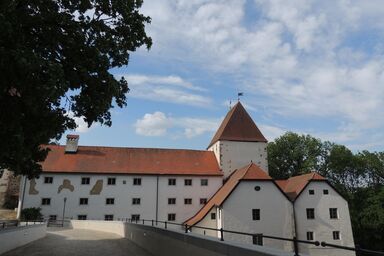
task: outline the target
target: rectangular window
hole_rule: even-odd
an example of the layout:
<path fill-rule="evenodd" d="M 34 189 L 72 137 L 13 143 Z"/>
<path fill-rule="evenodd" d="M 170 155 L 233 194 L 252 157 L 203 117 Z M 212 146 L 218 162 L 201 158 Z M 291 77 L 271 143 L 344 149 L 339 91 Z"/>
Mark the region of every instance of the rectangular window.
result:
<path fill-rule="evenodd" d="M 338 212 L 337 208 L 329 208 L 330 218 L 331 219 L 338 219 Z"/>
<path fill-rule="evenodd" d="M 313 232 L 307 232 L 307 240 L 311 241 L 314 240 L 314 236 Z"/>
<path fill-rule="evenodd" d="M 333 231 L 333 240 L 340 240 L 340 232 L 338 231 Z"/>
<path fill-rule="evenodd" d="M 133 185 L 141 185 L 141 178 L 134 178 L 133 181 Z"/>
<path fill-rule="evenodd" d="M 82 177 L 81 182 L 82 185 L 89 185 L 90 183 L 90 178 L 88 177 Z"/>
<path fill-rule="evenodd" d="M 201 186 L 208 186 L 208 179 L 201 179 Z"/>
<path fill-rule="evenodd" d="M 192 179 L 186 179 L 184 180 L 185 186 L 192 186 Z"/>
<path fill-rule="evenodd" d="M 173 205 L 176 204 L 176 198 L 168 198 L 168 203 L 169 205 Z"/>
<path fill-rule="evenodd" d="M 168 221 L 175 221 L 176 219 L 176 214 L 175 213 L 171 213 L 169 214 L 168 215 Z"/>
<path fill-rule="evenodd" d="M 87 215 L 78 215 L 78 220 L 87 220 Z M 113 220 L 113 217 L 112 218 Z"/>
<path fill-rule="evenodd" d="M 108 178 L 107 184 L 110 185 L 115 185 L 116 183 L 116 178 Z"/>
<path fill-rule="evenodd" d="M 104 220 L 107 221 L 113 221 L 114 216 L 112 215 L 105 215 L 105 216 Z"/>
<path fill-rule="evenodd" d="M 138 214 L 132 214 L 131 216 L 131 220 L 134 221 L 139 221 L 140 219 L 140 215 Z"/>
<path fill-rule="evenodd" d="M 44 205 L 50 205 L 51 203 L 51 199 L 49 198 L 42 198 L 42 200 L 41 204 Z"/>
<path fill-rule="evenodd" d="M 57 220 L 57 215 L 49 215 L 49 220 L 53 221 L 51 220 Z"/>
<path fill-rule="evenodd" d="M 106 204 L 109 205 L 114 205 L 115 201 L 115 199 L 113 198 L 106 198 Z"/>
<path fill-rule="evenodd" d="M 141 201 L 141 199 L 139 198 L 132 198 L 132 204 L 135 205 L 140 205 Z"/>
<path fill-rule="evenodd" d="M 252 209 L 252 219 L 255 220 L 260 220 L 260 209 Z"/>
<path fill-rule="evenodd" d="M 206 204 L 207 202 L 207 198 L 200 198 L 200 204 Z"/>
<path fill-rule="evenodd" d="M 211 219 L 214 220 L 216 219 L 216 213 L 211 213 Z"/>
<path fill-rule="evenodd" d="M 52 184 L 53 182 L 53 177 L 45 177 L 44 179 L 44 183 L 48 184 Z"/>
<path fill-rule="evenodd" d="M 329 193 L 328 189 L 324 189 L 323 192 L 324 195 L 328 195 Z"/>
<path fill-rule="evenodd" d="M 310 195 L 314 195 L 315 193 L 316 192 L 312 189 L 310 189 L 309 192 Z"/>
<path fill-rule="evenodd" d="M 88 205 L 88 198 L 80 198 L 79 203 L 81 205 Z"/>
<path fill-rule="evenodd" d="M 184 201 L 185 204 L 192 204 L 192 199 L 190 198 L 185 198 Z"/>
<path fill-rule="evenodd" d="M 252 236 L 253 240 L 253 244 L 261 246 L 263 246 L 263 235 L 261 234 L 256 234 Z"/>
<path fill-rule="evenodd" d="M 175 186 L 176 184 L 176 179 L 168 179 L 168 185 L 171 186 Z"/>
<path fill-rule="evenodd" d="M 314 208 L 307 208 L 306 211 L 307 219 L 315 219 L 315 215 Z"/>

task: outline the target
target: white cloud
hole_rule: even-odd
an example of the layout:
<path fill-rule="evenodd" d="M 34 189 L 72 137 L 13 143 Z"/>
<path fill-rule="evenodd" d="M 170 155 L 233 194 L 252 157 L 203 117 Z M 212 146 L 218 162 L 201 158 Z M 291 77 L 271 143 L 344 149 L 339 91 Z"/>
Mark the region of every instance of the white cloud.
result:
<path fill-rule="evenodd" d="M 183 137 L 190 138 L 196 137 L 208 132 L 213 132 L 217 130 L 220 120 L 218 119 L 210 119 L 185 117 L 181 117 L 177 118 L 168 116 L 162 112 L 157 111 L 152 114 L 148 113 L 144 115 L 142 119 L 137 120 L 135 124 L 136 132 L 137 134 L 145 136 L 166 136 L 169 129 L 181 130 Z"/>
<path fill-rule="evenodd" d="M 155 112 L 152 114 L 148 113 L 144 115 L 142 119 L 137 120 L 135 124 L 136 133 L 140 135 L 147 136 L 162 136 L 166 134 L 167 130 L 171 125 L 169 118 L 167 118 L 165 114 L 161 112 Z"/>
<path fill-rule="evenodd" d="M 84 117 L 74 117 L 74 113 L 71 111 L 68 112 L 70 113 L 66 114 L 71 118 L 73 118 L 75 122 L 77 127 L 76 126 L 75 132 L 84 133 L 89 132 L 89 130 L 93 128 L 93 126 L 89 127 L 88 128 L 88 124 L 84 121 Z"/>
<path fill-rule="evenodd" d="M 201 87 L 196 86 L 178 76 L 161 76 L 131 75 L 118 74 L 116 77 L 124 76 L 128 82 L 130 89 L 130 96 L 143 99 L 154 101 L 168 102 L 172 103 L 195 106 L 209 108 L 212 102 L 211 98 L 200 94 L 205 93 L 207 90 Z"/>
<path fill-rule="evenodd" d="M 346 143 L 369 137 L 372 130 L 384 127 L 384 115 L 380 115 L 384 106 L 384 45 L 382 44 L 384 20 L 384 6 L 381 0 L 364 1 L 334 0 L 317 1 L 313 0 L 253 0 L 259 13 L 252 18 L 253 23 L 245 25 L 245 1 L 232 0 L 211 2 L 206 0 L 184 1 L 158 0 L 156 4 L 144 3 L 143 11 L 154 19 L 148 29 L 156 43 L 152 50 L 152 54 L 164 58 L 187 62 L 218 73 L 235 74 L 237 79 L 244 82 L 239 84 L 250 99 L 263 97 L 265 107 L 271 112 L 287 117 L 298 117 L 310 119 L 315 117 L 328 118 L 337 117 L 340 121 L 334 132 L 328 133 L 335 139 Z M 367 30 L 380 40 L 365 48 L 356 46 L 356 41 L 365 42 Z M 154 96 L 164 97 L 168 94 L 171 101 L 178 101 L 180 94 L 161 90 L 161 92 L 154 92 Z M 195 93 L 190 101 L 197 105 L 207 105 L 207 99 Z M 345 131 L 345 126 L 359 127 L 358 131 Z"/>

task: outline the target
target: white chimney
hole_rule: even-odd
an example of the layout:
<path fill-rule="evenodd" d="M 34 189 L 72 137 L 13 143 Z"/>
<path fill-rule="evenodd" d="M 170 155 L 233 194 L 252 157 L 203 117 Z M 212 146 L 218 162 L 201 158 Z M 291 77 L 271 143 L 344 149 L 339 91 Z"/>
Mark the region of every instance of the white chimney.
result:
<path fill-rule="evenodd" d="M 69 134 L 67 136 L 67 140 L 66 144 L 65 153 L 76 153 L 78 148 L 79 135 L 75 135 Z"/>

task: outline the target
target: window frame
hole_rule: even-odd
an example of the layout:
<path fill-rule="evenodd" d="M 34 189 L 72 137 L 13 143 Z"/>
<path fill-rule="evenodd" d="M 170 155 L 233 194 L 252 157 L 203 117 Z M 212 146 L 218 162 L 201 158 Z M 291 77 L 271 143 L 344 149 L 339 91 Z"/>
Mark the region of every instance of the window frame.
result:
<path fill-rule="evenodd" d="M 184 186 L 192 186 L 192 179 L 184 179 Z"/>
<path fill-rule="evenodd" d="M 44 179 L 44 184 L 53 184 L 53 176 L 45 176 Z"/>
<path fill-rule="evenodd" d="M 77 215 L 77 220 L 87 220 L 87 215 L 82 215 L 84 214 L 80 215 Z"/>
<path fill-rule="evenodd" d="M 208 179 L 201 179 L 200 181 L 200 185 L 203 186 L 208 186 Z"/>
<path fill-rule="evenodd" d="M 309 195 L 315 195 L 315 190 L 313 189 L 309 189 L 308 192 Z"/>
<path fill-rule="evenodd" d="M 259 209 L 252 209 L 252 219 L 253 221 L 257 221 L 261 220 L 261 210 Z"/>
<path fill-rule="evenodd" d="M 105 204 L 108 205 L 114 205 L 115 203 L 115 198 L 106 198 Z"/>
<path fill-rule="evenodd" d="M 41 201 L 41 205 L 43 206 L 47 206 L 51 205 L 51 198 L 42 198 Z"/>
<path fill-rule="evenodd" d="M 176 186 L 176 179 L 174 178 L 169 178 L 168 181 L 168 186 Z"/>
<path fill-rule="evenodd" d="M 306 233 L 307 241 L 314 241 L 314 232 L 312 231 L 307 231 Z"/>
<path fill-rule="evenodd" d="M 208 202 L 207 198 L 200 198 L 200 205 L 204 205 Z"/>
<path fill-rule="evenodd" d="M 105 214 L 104 217 L 104 221 L 113 221 L 114 219 L 114 215 L 112 214 Z"/>
<path fill-rule="evenodd" d="M 141 186 L 142 184 L 142 178 L 134 178 L 133 181 L 133 186 Z"/>
<path fill-rule="evenodd" d="M 192 205 L 192 198 L 184 198 L 184 204 L 187 205 Z"/>
<path fill-rule="evenodd" d="M 89 199 L 87 198 L 79 198 L 79 205 L 88 205 Z M 84 201 L 85 199 L 85 203 L 81 201 Z"/>
<path fill-rule="evenodd" d="M 310 219 L 312 219 L 310 220 L 315 219 L 315 209 L 313 208 L 306 208 L 306 216 L 308 220 Z"/>
<path fill-rule="evenodd" d="M 328 195 L 329 194 L 329 190 L 327 189 L 323 189 L 323 195 Z"/>
<path fill-rule="evenodd" d="M 329 208 L 329 213 L 330 219 L 339 219 L 339 217 L 338 208 Z"/>
<path fill-rule="evenodd" d="M 49 215 L 49 221 L 56 221 L 57 219 L 57 215 Z"/>
<path fill-rule="evenodd" d="M 332 234 L 333 240 L 341 240 L 341 238 L 340 231 L 332 231 Z"/>
<path fill-rule="evenodd" d="M 81 185 L 89 185 L 90 183 L 90 177 L 82 177 L 81 180 Z"/>
<path fill-rule="evenodd" d="M 176 198 L 168 198 L 168 205 L 176 205 Z"/>
<path fill-rule="evenodd" d="M 116 185 L 116 178 L 114 177 L 108 177 L 107 180 L 107 185 Z"/>
<path fill-rule="evenodd" d="M 261 233 L 257 234 L 252 235 L 252 242 L 254 245 L 263 246 L 263 234 Z"/>
<path fill-rule="evenodd" d="M 215 212 L 211 212 L 210 216 L 211 218 L 211 220 L 216 220 L 216 213 Z"/>
<path fill-rule="evenodd" d="M 140 214 L 131 214 L 131 221 L 140 221 Z"/>
<path fill-rule="evenodd" d="M 167 218 L 168 221 L 176 221 L 176 213 L 168 213 Z"/>
<path fill-rule="evenodd" d="M 141 198 L 132 198 L 132 205 L 141 205 Z"/>

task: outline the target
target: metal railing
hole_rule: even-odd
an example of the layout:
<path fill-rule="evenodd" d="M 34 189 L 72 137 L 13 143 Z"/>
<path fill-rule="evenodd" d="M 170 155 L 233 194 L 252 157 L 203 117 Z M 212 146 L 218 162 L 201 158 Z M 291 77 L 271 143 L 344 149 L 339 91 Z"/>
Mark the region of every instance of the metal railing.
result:
<path fill-rule="evenodd" d="M 20 227 L 23 226 L 27 226 L 37 224 L 41 224 L 46 222 L 43 220 L 7 220 L 3 220 L 1 221 L 0 222 L 0 230 L 4 229 Z"/>
<path fill-rule="evenodd" d="M 293 251 L 295 256 L 299 256 L 299 244 L 308 244 L 316 246 L 326 247 L 352 251 L 356 252 L 360 255 L 379 255 L 384 256 L 384 252 L 365 249 L 357 247 L 350 247 L 333 244 L 325 242 L 301 240 L 296 238 L 297 237 L 290 238 L 271 236 L 258 233 L 250 233 L 231 230 L 228 230 L 221 228 L 220 229 L 194 225 L 189 227 L 187 224 L 176 223 L 176 222 L 141 219 L 134 219 L 124 218 L 119 220 L 126 222 L 145 225 L 149 223 L 151 226 L 155 226 L 157 227 L 159 223 L 163 225 L 164 229 L 167 229 L 169 225 L 173 225 L 180 226 L 184 231 L 186 233 L 192 232 L 192 229 L 199 229 L 210 230 L 220 232 L 220 241 L 224 241 L 224 234 L 227 233 L 248 236 L 252 238 L 256 237 L 261 238 L 272 239 L 276 240 L 292 242 L 293 246 Z"/>

